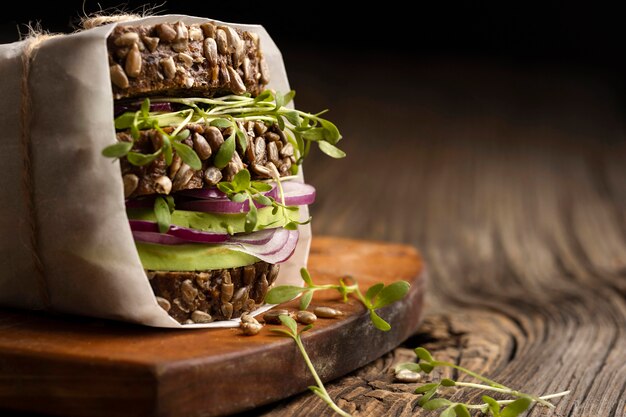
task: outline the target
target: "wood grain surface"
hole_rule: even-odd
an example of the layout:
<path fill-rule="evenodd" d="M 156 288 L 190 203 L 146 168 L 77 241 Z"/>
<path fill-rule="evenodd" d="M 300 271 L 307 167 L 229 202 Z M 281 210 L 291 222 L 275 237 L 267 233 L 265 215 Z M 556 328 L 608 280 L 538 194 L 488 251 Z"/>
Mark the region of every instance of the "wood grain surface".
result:
<path fill-rule="evenodd" d="M 267 325 L 254 337 L 244 336 L 238 328 L 174 331 L 78 317 L 54 316 L 18 311 L 0 310 L 0 416 L 15 415 L 15 411 L 32 412 L 65 417 L 112 416 L 206 417 L 229 414 L 249 409 L 305 391 L 314 381 L 293 341 L 271 332 L 280 325 Z M 334 319 L 318 319 L 313 328 L 302 335 L 303 343 L 321 378 L 326 381 L 345 375 L 390 351 L 415 332 L 421 319 L 424 291 L 424 267 L 416 249 L 403 245 L 317 237 L 312 244 L 309 269 L 318 284 L 336 284 L 342 277 L 357 277 L 364 289 L 378 282 L 389 284 L 401 279 L 413 284 L 405 298 L 380 310 L 380 315 L 394 325 L 388 333 L 374 329 L 363 305 L 351 297 L 346 304 L 335 290 L 318 292 L 310 307 L 327 306 L 340 310 L 344 315 Z M 280 306 L 295 312 L 300 300 L 295 300 Z"/>
<path fill-rule="evenodd" d="M 313 233 L 410 243 L 423 251 L 431 278 L 424 326 L 406 344 L 373 363 L 329 385 L 330 395 L 355 416 L 435 416 L 418 408 L 413 384 L 394 383 L 392 370 L 394 363 L 415 359 L 412 349 L 420 345 L 431 349 L 436 356 L 452 360 L 511 386 L 536 394 L 572 390 L 570 395 L 558 401 L 554 412 L 535 407 L 528 416 L 625 417 L 626 413 L 626 144 L 622 98 L 618 94 L 623 80 L 590 70 L 576 73 L 570 68 L 501 66 L 442 60 L 427 62 L 404 56 L 377 56 L 361 58 L 369 64 L 354 71 L 354 54 L 346 53 L 310 57 L 296 54 L 287 57 L 287 67 L 298 96 L 298 107 L 314 110 L 329 107 L 346 140 L 341 142 L 349 157 L 339 162 L 314 153 L 306 165 L 307 180 L 317 187 L 318 198 L 313 208 Z M 267 417 L 332 415 L 320 400 L 308 393 L 249 414 Z M 461 391 L 453 399 L 472 401 L 481 398 L 478 392 Z"/>

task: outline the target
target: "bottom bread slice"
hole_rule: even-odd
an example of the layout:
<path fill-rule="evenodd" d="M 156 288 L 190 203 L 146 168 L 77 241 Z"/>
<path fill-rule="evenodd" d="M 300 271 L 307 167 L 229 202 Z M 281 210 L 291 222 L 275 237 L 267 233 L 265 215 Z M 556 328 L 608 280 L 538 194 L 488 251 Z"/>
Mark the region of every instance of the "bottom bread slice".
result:
<path fill-rule="evenodd" d="M 258 305 L 262 304 L 268 289 L 276 279 L 280 268 L 278 264 L 271 264 L 261 261 L 251 265 L 233 268 L 205 271 L 146 271 L 152 288 L 159 304 L 172 317 L 182 324 L 206 323 L 218 320 L 225 320 L 238 317 L 242 314 L 254 310 Z"/>

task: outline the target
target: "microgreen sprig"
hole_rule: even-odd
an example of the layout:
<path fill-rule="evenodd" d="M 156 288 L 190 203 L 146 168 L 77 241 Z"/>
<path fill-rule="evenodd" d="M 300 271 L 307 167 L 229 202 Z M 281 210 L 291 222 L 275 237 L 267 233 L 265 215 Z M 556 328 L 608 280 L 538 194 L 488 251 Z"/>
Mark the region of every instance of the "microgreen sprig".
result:
<path fill-rule="evenodd" d="M 490 414 L 494 417 L 515 417 L 525 411 L 535 402 L 553 409 L 554 405 L 546 400 L 560 397 L 569 394 L 569 391 L 543 396 L 535 396 L 514 390 L 475 372 L 453 363 L 434 359 L 430 352 L 424 348 L 418 347 L 415 351 L 419 359 L 419 363 L 402 363 L 395 366 L 395 371 L 405 370 L 429 373 L 437 367 L 451 368 L 468 375 L 484 383 L 484 384 L 456 381 L 446 378 L 439 381 L 425 384 L 418 387 L 414 393 L 423 395 L 417 403 L 423 408 L 427 410 L 443 409 L 439 417 L 470 417 L 470 410 L 478 410 L 484 414 Z M 441 387 L 464 387 L 491 391 L 516 397 L 516 400 L 498 400 L 486 395 L 482 396 L 482 404 L 470 404 L 455 402 L 442 398 L 435 397 Z"/>
<path fill-rule="evenodd" d="M 270 329 L 271 331 L 285 335 L 291 338 L 296 344 L 317 385 L 308 387 L 311 391 L 325 402 L 337 413 L 343 417 L 351 417 L 351 415 L 343 410 L 332 400 L 315 369 L 305 349 L 301 339 L 301 334 L 306 331 L 312 328 L 313 324 L 310 324 L 298 331 L 297 324 L 294 319 L 293 319 L 287 315 L 280 315 L 279 318 L 283 325 L 289 330 L 285 330 L 280 328 Z"/>
<path fill-rule="evenodd" d="M 194 113 L 192 109 L 177 112 L 178 117 L 168 117 L 164 121 L 162 115 L 150 112 L 150 98 L 145 98 L 139 111 L 125 113 L 116 119 L 115 124 L 116 129 L 130 129 L 131 142 L 121 142 L 108 146 L 101 152 L 105 157 L 118 158 L 126 157 L 129 163 L 136 166 L 143 166 L 151 163 L 162 154 L 167 165 L 171 165 L 173 158 L 173 149 L 179 155 L 183 162 L 198 171 L 202 168 L 201 161 L 193 148 L 181 142 L 190 136 L 190 131 L 183 128 L 193 119 Z M 152 128 L 158 131 L 161 145 L 154 153 L 146 154 L 132 151 L 134 144 L 140 137 L 140 129 Z M 173 132 L 169 134 L 163 130 L 161 126 L 174 126 Z"/>
<path fill-rule="evenodd" d="M 284 203 L 284 195 L 280 181 L 280 177 L 276 176 L 275 179 L 278 185 L 282 202 L 278 202 L 273 198 L 262 194 L 271 190 L 272 186 L 268 183 L 260 181 L 251 181 L 251 177 L 248 169 L 241 169 L 233 178 L 230 182 L 220 182 L 217 186 L 219 190 L 226 194 L 229 199 L 234 202 L 241 203 L 248 201 L 249 208 L 245 218 L 245 231 L 249 233 L 253 231 L 257 227 L 258 221 L 258 212 L 255 202 L 261 205 L 274 207 L 273 212 L 275 216 L 280 209 L 285 229 L 293 230 L 297 229 L 298 224 L 306 224 L 311 220 L 310 218 L 305 222 L 291 220 L 289 213 L 297 210 L 298 206 L 286 206 Z M 272 226 L 274 224 L 269 224 L 258 227 L 262 229 Z"/>
<path fill-rule="evenodd" d="M 271 304 L 278 304 L 289 301 L 301 294 L 300 309 L 305 310 L 310 305 L 314 292 L 322 290 L 336 290 L 341 294 L 344 302 L 347 302 L 349 294 L 355 294 L 356 298 L 368 309 L 370 318 L 376 328 L 383 331 L 387 331 L 391 329 L 390 325 L 375 312 L 375 311 L 403 298 L 408 291 L 410 284 L 405 281 L 397 281 L 386 286 L 382 283 L 375 284 L 367 290 L 365 294 L 362 293 L 356 280 L 352 279 L 352 283 L 348 284 L 344 279 L 340 279 L 339 284 L 316 285 L 313 281 L 306 267 L 300 270 L 305 287 L 287 285 L 283 285 L 272 288 L 266 296 L 265 301 Z"/>
<path fill-rule="evenodd" d="M 173 196 L 157 196 L 154 201 L 154 205 L 153 208 L 157 222 L 158 228 L 160 233 L 167 233 L 170 227 L 171 223 L 171 215 L 175 208 L 175 204 Z"/>
<path fill-rule="evenodd" d="M 296 150 L 296 164 L 292 168 L 292 174 L 297 174 L 297 167 L 308 154 L 312 143 L 317 143 L 320 150 L 333 158 L 344 158 L 346 153 L 336 146 L 342 138 L 340 132 L 332 122 L 320 117 L 325 111 L 315 114 L 308 113 L 286 107 L 294 98 L 295 92 L 291 91 L 284 95 L 270 90 L 265 90 L 256 97 L 232 95 L 216 98 L 160 98 L 152 99 L 153 103 L 165 102 L 178 104 L 189 108 L 168 112 L 158 111 L 150 112 L 150 99 L 145 99 L 138 111 L 125 113 L 115 118 L 115 128 L 119 130 L 130 129 L 133 140 L 138 140 L 140 129 L 175 126 L 174 136 L 189 123 L 202 123 L 220 128 L 232 128 L 231 133 L 215 155 L 215 166 L 221 169 L 229 162 L 236 148 L 236 140 L 242 149 L 247 149 L 248 137 L 242 126 L 243 121 L 258 121 L 268 124 L 276 124 L 285 134 Z M 103 154 L 108 157 L 119 158 L 128 155 L 133 145 L 119 142 L 104 149 Z"/>

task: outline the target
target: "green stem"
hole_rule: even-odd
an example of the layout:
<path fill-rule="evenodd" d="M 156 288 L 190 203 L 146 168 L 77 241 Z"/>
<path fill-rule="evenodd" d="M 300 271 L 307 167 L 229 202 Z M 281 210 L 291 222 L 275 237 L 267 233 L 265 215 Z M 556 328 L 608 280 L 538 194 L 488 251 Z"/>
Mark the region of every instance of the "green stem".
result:
<path fill-rule="evenodd" d="M 504 393 L 518 397 L 523 397 L 528 398 L 550 408 L 554 408 L 553 404 L 538 397 L 523 393 L 512 389 L 487 378 L 458 365 L 447 362 L 434 361 L 430 364 L 434 366 L 447 366 L 456 369 L 488 384 L 488 386 L 480 384 L 467 383 L 463 382 L 456 382 L 456 385 L 471 387 Z"/>
<path fill-rule="evenodd" d="M 571 392 L 568 390 L 566 391 L 565 391 L 553 394 L 545 395 L 538 397 L 539 398 L 543 400 L 546 400 L 555 398 L 559 398 L 563 396 L 567 395 Z M 511 404 L 514 400 L 498 400 L 497 402 L 502 405 Z"/>
<path fill-rule="evenodd" d="M 329 395 L 324 386 L 311 361 L 304 347 L 299 335 L 297 335 L 293 338 L 296 343 L 307 366 L 312 374 L 316 384 L 323 394 L 323 398 L 326 403 L 337 413 L 343 417 L 352 417 L 351 415 L 340 408 L 332 399 Z"/>
<path fill-rule="evenodd" d="M 355 292 L 358 298 L 368 310 L 372 310 L 372 307 L 368 300 L 365 297 L 360 290 L 360 289 L 357 284 L 352 285 L 354 286 L 348 287 L 347 288 L 355 287 Z"/>

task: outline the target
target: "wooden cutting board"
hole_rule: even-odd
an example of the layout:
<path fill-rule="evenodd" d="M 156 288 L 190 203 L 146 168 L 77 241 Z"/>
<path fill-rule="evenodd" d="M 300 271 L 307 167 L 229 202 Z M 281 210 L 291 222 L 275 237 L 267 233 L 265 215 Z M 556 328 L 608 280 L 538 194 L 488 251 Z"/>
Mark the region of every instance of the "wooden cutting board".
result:
<path fill-rule="evenodd" d="M 18 410 L 65 416 L 138 416 L 185 417 L 222 415 L 246 410 L 302 392 L 314 382 L 293 341 L 270 332 L 268 324 L 258 336 L 243 336 L 238 329 L 176 330 L 157 329 L 95 319 L 48 315 L 10 310 L 0 310 L 0 410 Z M 340 309 L 346 314 L 339 319 L 318 319 L 314 328 L 303 335 L 303 342 L 322 379 L 328 381 L 351 372 L 389 351 L 411 335 L 420 323 L 424 289 L 424 270 L 421 258 L 411 246 L 318 237 L 313 240 L 309 265 L 310 271 L 316 283 L 337 283 L 339 278 L 349 275 L 357 279 L 364 289 L 377 282 L 389 283 L 402 279 L 413 283 L 405 299 L 380 310 L 382 316 L 393 325 L 390 332 L 377 331 L 371 324 L 363 306 L 355 300 L 343 304 L 335 291 L 317 292 L 311 306 L 326 305 Z M 297 300 L 282 306 L 297 311 Z"/>

